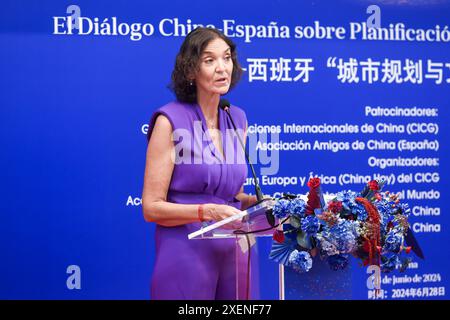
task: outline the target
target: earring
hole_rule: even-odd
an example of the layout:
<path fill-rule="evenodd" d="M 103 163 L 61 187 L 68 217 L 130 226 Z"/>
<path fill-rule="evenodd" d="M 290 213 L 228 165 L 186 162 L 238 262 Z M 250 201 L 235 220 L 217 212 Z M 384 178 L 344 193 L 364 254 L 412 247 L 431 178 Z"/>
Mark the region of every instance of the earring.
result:
<path fill-rule="evenodd" d="M 193 80 L 189 81 L 189 85 L 192 86 L 193 86 L 193 81 L 191 81 Z"/>

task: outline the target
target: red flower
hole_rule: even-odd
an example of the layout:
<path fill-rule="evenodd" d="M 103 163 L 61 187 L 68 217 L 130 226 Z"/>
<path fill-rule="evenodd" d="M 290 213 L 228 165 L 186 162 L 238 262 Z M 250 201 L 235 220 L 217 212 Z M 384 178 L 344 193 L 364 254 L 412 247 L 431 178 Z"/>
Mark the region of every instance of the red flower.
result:
<path fill-rule="evenodd" d="M 365 240 L 363 243 L 362 248 L 365 252 L 369 252 L 370 248 L 370 244 L 368 240 Z"/>
<path fill-rule="evenodd" d="M 328 204 L 328 208 L 331 212 L 336 213 L 338 213 L 342 210 L 343 206 L 342 207 L 342 202 L 338 201 L 330 201 Z"/>
<path fill-rule="evenodd" d="M 284 242 L 285 238 L 284 232 L 280 230 L 275 230 L 273 234 L 273 238 L 276 242 L 280 243 L 280 244 Z"/>
<path fill-rule="evenodd" d="M 308 187 L 314 189 L 318 188 L 320 185 L 320 178 L 316 178 L 318 177 L 314 178 L 310 178 L 310 179 L 307 184 Z"/>
<path fill-rule="evenodd" d="M 379 185 L 377 181 L 375 180 L 373 180 L 368 183 L 370 190 L 375 191 L 379 191 L 380 187 L 379 189 Z"/>
<path fill-rule="evenodd" d="M 307 184 L 310 189 L 310 191 L 308 194 L 307 206 L 305 214 L 310 215 L 314 214 L 314 210 L 322 207 L 321 206 L 321 205 L 319 197 L 318 192 L 320 185 L 320 178 L 310 178 L 310 179 Z"/>

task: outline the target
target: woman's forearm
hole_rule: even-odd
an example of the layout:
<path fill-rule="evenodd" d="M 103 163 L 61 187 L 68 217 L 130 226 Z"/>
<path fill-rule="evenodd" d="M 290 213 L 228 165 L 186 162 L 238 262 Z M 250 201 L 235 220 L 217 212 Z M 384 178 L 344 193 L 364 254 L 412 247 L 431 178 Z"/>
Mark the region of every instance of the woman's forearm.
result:
<path fill-rule="evenodd" d="M 153 222 L 168 227 L 181 225 L 200 221 L 199 218 L 198 209 L 199 205 L 195 204 L 177 204 L 164 201 L 153 201 L 149 203 L 142 202 L 144 217 L 147 222 Z M 212 204 L 203 204 L 203 220 L 210 221 L 214 215 L 214 211 L 216 210 L 216 205 Z"/>

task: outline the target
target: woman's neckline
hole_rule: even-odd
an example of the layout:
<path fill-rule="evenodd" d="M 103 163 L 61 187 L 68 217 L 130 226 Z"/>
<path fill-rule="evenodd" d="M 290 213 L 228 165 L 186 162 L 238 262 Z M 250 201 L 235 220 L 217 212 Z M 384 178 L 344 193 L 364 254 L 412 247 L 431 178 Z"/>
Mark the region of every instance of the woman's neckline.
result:
<path fill-rule="evenodd" d="M 217 129 L 220 133 L 221 142 L 222 146 L 221 151 L 218 147 L 214 142 L 209 132 L 207 123 L 206 118 L 203 112 L 203 111 L 198 103 L 194 104 L 202 122 L 203 131 L 204 131 L 207 136 L 209 142 L 211 143 L 207 143 L 211 146 L 212 144 L 212 151 L 217 159 L 222 162 L 225 160 L 225 145 L 223 129 L 224 122 L 223 121 L 223 112 L 218 107 L 217 115 L 218 119 L 217 124 L 218 122 L 218 127 Z"/>

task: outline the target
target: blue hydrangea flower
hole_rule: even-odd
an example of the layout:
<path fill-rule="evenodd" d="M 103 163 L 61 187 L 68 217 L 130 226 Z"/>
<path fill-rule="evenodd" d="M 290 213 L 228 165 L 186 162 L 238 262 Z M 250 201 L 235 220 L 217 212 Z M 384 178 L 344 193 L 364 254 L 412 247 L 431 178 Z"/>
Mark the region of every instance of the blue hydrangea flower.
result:
<path fill-rule="evenodd" d="M 356 244 L 356 239 L 358 235 L 357 228 L 357 224 L 353 221 L 346 220 L 341 218 L 340 221 L 329 229 L 329 241 L 334 244 L 341 253 L 345 253 L 350 252 L 355 248 Z"/>
<path fill-rule="evenodd" d="M 307 272 L 311 269 L 312 265 L 312 261 L 311 257 L 309 253 L 305 251 L 301 251 L 295 250 L 290 254 L 289 259 L 289 265 L 293 267 L 294 270 L 301 273 Z"/>
<path fill-rule="evenodd" d="M 394 212 L 398 209 L 396 209 L 392 207 L 392 203 L 388 201 L 383 199 L 383 200 L 374 203 L 380 215 L 381 221 L 380 221 L 382 233 L 384 229 L 385 230 L 388 223 L 388 222 L 392 220 Z"/>
<path fill-rule="evenodd" d="M 375 205 L 380 213 L 380 214 L 382 213 L 386 215 L 393 215 L 397 210 L 397 208 L 392 207 L 393 203 L 394 202 L 388 201 L 385 199 L 383 199 L 375 203 Z"/>
<path fill-rule="evenodd" d="M 341 201 L 343 206 L 345 210 L 350 210 L 351 203 L 355 201 L 354 199 L 359 196 L 357 193 L 350 190 L 343 190 L 345 191 L 338 192 L 336 195 L 336 199 L 339 201 Z"/>
<path fill-rule="evenodd" d="M 316 235 L 316 239 L 318 242 L 318 246 L 320 250 L 320 254 L 323 256 L 328 256 L 335 255 L 339 254 L 339 252 L 334 244 L 333 244 L 320 234 L 318 234 Z"/>
<path fill-rule="evenodd" d="M 358 220 L 364 221 L 367 217 L 367 214 L 364 208 L 364 206 L 359 203 L 355 201 L 355 198 L 360 196 L 360 194 L 353 191 L 348 190 L 346 191 L 342 191 L 337 193 L 336 196 L 337 200 L 342 202 L 343 207 L 345 211 L 350 212 L 355 215 L 356 215 Z"/>
<path fill-rule="evenodd" d="M 401 261 L 399 259 L 397 254 L 391 253 L 387 253 L 381 256 L 383 257 L 381 258 L 382 262 L 380 266 L 383 273 L 388 273 L 394 270 L 397 266 L 401 265 Z"/>
<path fill-rule="evenodd" d="M 307 216 L 301 220 L 301 227 L 302 231 L 303 231 L 310 235 L 314 235 L 319 231 L 320 227 L 320 223 L 319 219 L 315 216 Z"/>
<path fill-rule="evenodd" d="M 290 214 L 299 218 L 303 218 L 305 216 L 306 206 L 306 202 L 300 198 L 296 198 L 291 201 L 290 200 L 289 210 Z"/>
<path fill-rule="evenodd" d="M 273 215 L 277 218 L 282 219 L 288 216 L 289 212 L 290 201 L 285 199 L 279 199 L 275 204 L 273 208 Z"/>
<path fill-rule="evenodd" d="M 367 221 L 368 216 L 367 212 L 361 204 L 357 203 L 360 207 L 360 208 L 355 209 L 354 212 L 357 216 L 356 219 L 363 222 Z"/>
<path fill-rule="evenodd" d="M 327 261 L 331 269 L 336 271 L 339 270 L 345 269 L 347 266 L 349 261 L 348 260 L 348 256 L 339 254 L 340 255 L 333 255 L 328 257 Z"/>
<path fill-rule="evenodd" d="M 401 208 L 402 215 L 406 216 L 407 218 L 410 215 L 411 209 L 410 209 L 408 204 L 406 203 L 401 203 L 397 204 L 397 206 L 400 210 Z"/>
<path fill-rule="evenodd" d="M 358 220 L 364 221 L 366 218 L 367 220 L 367 213 L 363 205 L 362 204 L 357 202 L 354 199 L 348 203 L 349 207 L 352 214 L 356 215 Z"/>
<path fill-rule="evenodd" d="M 383 246 L 384 251 L 390 251 L 388 252 L 398 253 L 403 242 L 403 235 L 394 231 L 395 230 L 391 230 L 386 236 L 385 241 L 384 248 Z"/>

